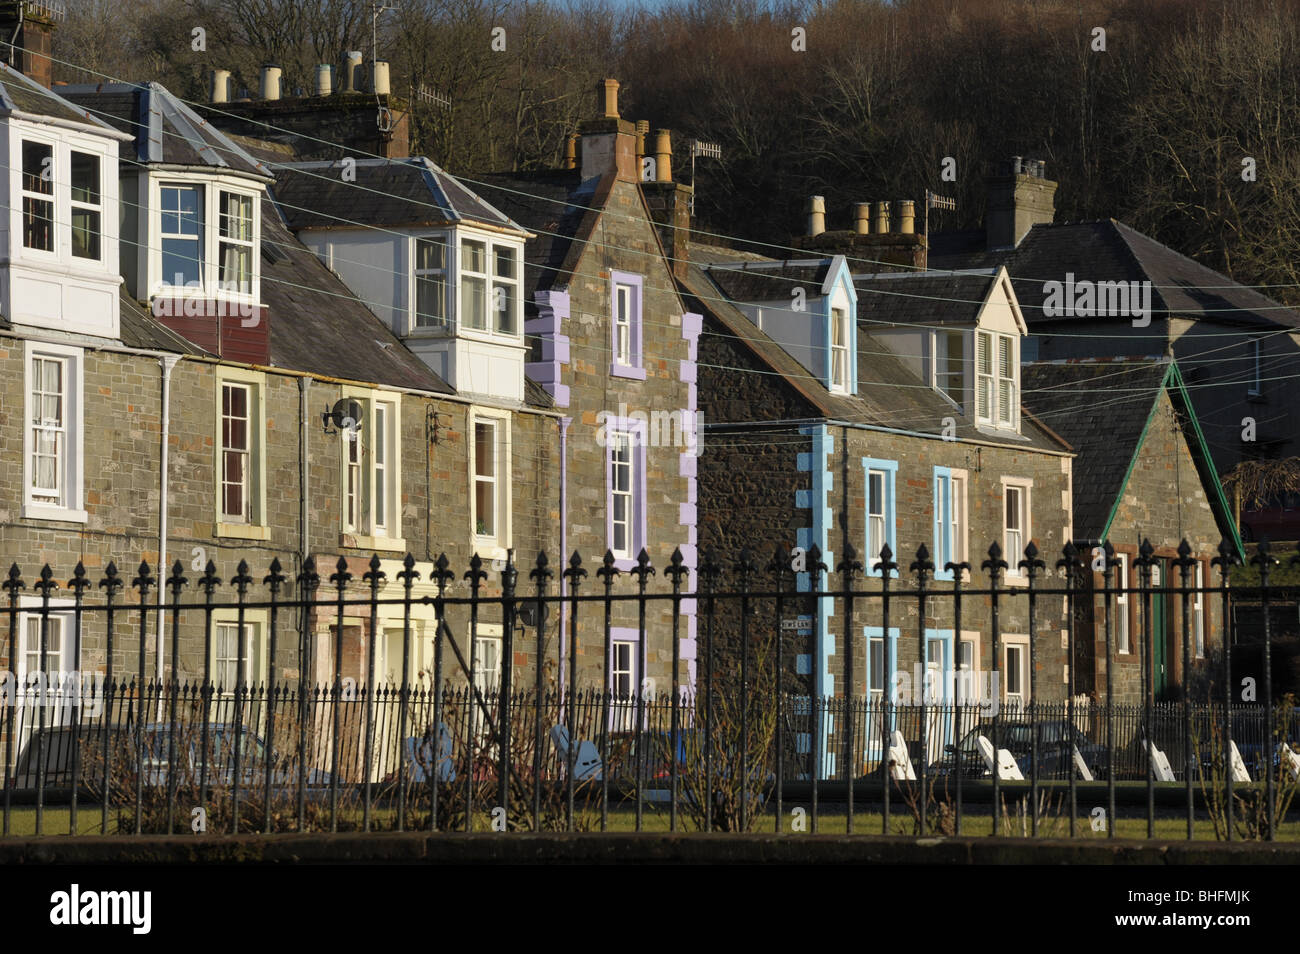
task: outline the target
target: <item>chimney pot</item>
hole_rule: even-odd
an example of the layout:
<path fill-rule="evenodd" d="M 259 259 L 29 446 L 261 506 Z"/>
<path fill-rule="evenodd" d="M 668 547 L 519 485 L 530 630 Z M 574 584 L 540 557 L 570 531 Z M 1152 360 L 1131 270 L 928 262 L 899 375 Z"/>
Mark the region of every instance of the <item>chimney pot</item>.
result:
<path fill-rule="evenodd" d="M 900 234 L 914 234 L 915 205 L 913 200 L 896 200 L 896 214 L 898 221 L 898 230 Z"/>
<path fill-rule="evenodd" d="M 854 203 L 854 230 L 857 235 L 870 235 L 870 202 Z"/>
<path fill-rule="evenodd" d="M 389 63 L 385 61 L 373 61 L 371 73 L 372 79 L 371 85 L 372 91 L 377 95 L 387 96 L 391 92 Z"/>
<path fill-rule="evenodd" d="M 889 233 L 889 206 L 887 202 L 883 201 L 878 201 L 874 203 L 874 222 L 873 231 L 875 234 L 884 235 Z"/>
<path fill-rule="evenodd" d="M 816 236 L 822 234 L 825 230 L 825 201 L 823 196 L 811 196 L 808 201 L 808 236 Z"/>
<path fill-rule="evenodd" d="M 280 67 L 273 64 L 267 64 L 262 67 L 261 74 L 261 99 L 268 101 L 275 101 L 281 98 L 281 81 L 282 71 Z"/>
<path fill-rule="evenodd" d="M 316 71 L 316 96 L 328 96 L 332 94 L 333 67 L 328 64 L 318 64 Z"/>
<path fill-rule="evenodd" d="M 210 101 L 214 104 L 226 104 L 229 100 L 229 90 L 231 74 L 229 70 L 221 69 L 214 69 L 212 73 L 212 79 L 210 95 Z"/>
<path fill-rule="evenodd" d="M 571 170 L 577 168 L 577 144 L 579 138 L 577 134 L 571 134 L 566 138 L 565 150 L 564 169 Z"/>
<path fill-rule="evenodd" d="M 656 182 L 672 182 L 672 161 L 671 130 L 661 129 L 657 131 L 655 155 L 656 163 Z"/>
<path fill-rule="evenodd" d="M 647 140 L 650 130 L 650 123 L 646 120 L 638 120 L 635 125 L 636 131 L 636 154 L 639 166 L 641 160 L 646 154 Z"/>
<path fill-rule="evenodd" d="M 620 85 L 616 79 L 604 79 L 597 88 L 598 96 L 597 108 L 602 118 L 619 118 L 618 103 L 618 92 Z"/>
<path fill-rule="evenodd" d="M 359 51 L 351 51 L 346 54 L 345 61 L 344 80 L 343 91 L 351 93 L 359 92 L 362 84 L 363 54 Z"/>

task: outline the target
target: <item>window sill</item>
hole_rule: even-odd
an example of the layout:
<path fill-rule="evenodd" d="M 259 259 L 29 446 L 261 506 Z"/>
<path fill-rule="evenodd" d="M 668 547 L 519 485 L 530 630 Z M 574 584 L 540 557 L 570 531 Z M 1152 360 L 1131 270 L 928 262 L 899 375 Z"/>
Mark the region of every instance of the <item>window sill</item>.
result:
<path fill-rule="evenodd" d="M 645 381 L 647 377 L 647 373 L 645 369 L 616 363 L 611 364 L 609 372 L 610 376 Z"/>
<path fill-rule="evenodd" d="M 1028 577 L 1025 575 L 1004 573 L 1003 580 L 1004 585 L 1010 587 L 1028 587 Z"/>
<path fill-rule="evenodd" d="M 507 559 L 508 553 L 508 547 L 499 544 L 496 539 L 474 536 L 473 541 L 473 550 L 484 561 L 503 561 Z"/>
<path fill-rule="evenodd" d="M 513 345 L 521 349 L 525 348 L 522 333 L 500 333 L 461 325 L 453 331 L 449 329 L 448 334 L 469 340 L 498 345 Z"/>
<path fill-rule="evenodd" d="M 385 551 L 405 553 L 407 548 L 405 538 L 393 538 L 350 533 L 341 533 L 339 545 L 342 547 L 375 551 Z"/>
<path fill-rule="evenodd" d="M 270 539 L 270 527 L 245 524 L 236 524 L 219 522 L 215 525 L 214 536 L 253 540 L 265 541 Z"/>
<path fill-rule="evenodd" d="M 88 512 L 83 509 L 75 509 L 43 504 L 27 502 L 22 506 L 22 517 L 26 519 L 48 520 L 84 524 L 88 523 Z"/>

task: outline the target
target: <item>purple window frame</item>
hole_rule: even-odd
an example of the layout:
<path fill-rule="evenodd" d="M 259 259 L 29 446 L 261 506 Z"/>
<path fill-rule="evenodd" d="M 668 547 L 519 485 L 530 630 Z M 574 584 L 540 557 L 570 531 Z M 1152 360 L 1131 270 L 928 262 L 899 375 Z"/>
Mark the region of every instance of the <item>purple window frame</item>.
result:
<path fill-rule="evenodd" d="M 629 550 L 635 555 L 631 558 L 615 558 L 615 565 L 620 571 L 628 572 L 636 565 L 635 554 L 646 545 L 646 453 L 647 425 L 645 421 L 611 417 L 606 419 L 605 427 L 606 443 L 605 453 L 606 473 L 606 532 L 607 546 L 612 552 L 613 540 L 613 434 L 623 432 L 634 435 L 632 459 L 633 472 L 633 502 L 632 517 L 633 545 Z"/>
<path fill-rule="evenodd" d="M 643 317 L 644 281 L 642 276 L 631 273 L 610 270 L 610 336 L 611 353 L 610 376 L 642 380 L 646 379 L 643 356 Z M 617 362 L 617 327 L 615 319 L 617 311 L 617 288 L 620 284 L 630 286 L 633 290 L 629 323 L 629 346 L 632 362 L 626 365 Z"/>

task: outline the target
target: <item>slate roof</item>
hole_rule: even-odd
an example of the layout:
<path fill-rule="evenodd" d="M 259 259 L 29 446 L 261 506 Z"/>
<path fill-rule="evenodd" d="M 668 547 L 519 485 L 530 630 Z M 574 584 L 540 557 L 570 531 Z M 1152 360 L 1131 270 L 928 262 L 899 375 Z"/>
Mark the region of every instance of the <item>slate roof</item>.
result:
<path fill-rule="evenodd" d="M 1072 445 L 1078 454 L 1073 466 L 1074 534 L 1076 539 L 1099 540 L 1115 506 L 1148 421 L 1170 369 L 1170 361 L 1162 358 L 1094 359 L 1025 363 L 1021 367 L 1022 402 Z"/>
<path fill-rule="evenodd" d="M 356 159 L 355 181 L 344 181 L 339 162 L 300 162 L 272 164 L 277 178 L 277 197 L 286 219 L 292 229 L 362 226 L 403 227 L 437 226 L 449 224 L 480 224 L 524 234 L 528 231 L 425 157 L 391 159 Z"/>
<path fill-rule="evenodd" d="M 853 276 L 858 296 L 858 321 L 892 325 L 919 323 L 939 325 L 946 324 L 974 325 L 995 279 L 995 274 L 939 274 L 928 272 L 912 272 Z"/>
<path fill-rule="evenodd" d="M 807 298 L 821 297 L 821 291 L 833 259 L 826 257 L 774 262 L 744 262 L 740 264 L 717 264 L 709 268 L 709 274 L 716 285 L 731 299 L 742 302 L 789 301 L 795 288 L 803 287 Z"/>
<path fill-rule="evenodd" d="M 284 225 L 271 199 L 262 200 L 262 298 L 269 311 L 271 362 L 275 366 L 324 376 L 449 394 L 455 391 L 404 345 L 310 249 L 300 243 Z"/>
<path fill-rule="evenodd" d="M 6 64 L 0 63 L 0 115 L 7 115 L 18 112 L 33 116 L 46 117 L 81 123 L 105 130 L 113 129 L 110 125 Z"/>
<path fill-rule="evenodd" d="M 265 166 L 158 83 L 150 82 L 145 84 L 112 83 L 73 85 L 59 88 L 64 97 L 106 121 L 111 126 L 134 137 L 138 162 L 197 167 L 206 171 L 219 171 L 263 179 L 271 179 L 271 173 Z"/>
<path fill-rule="evenodd" d="M 183 355 L 204 356 L 209 353 L 159 322 L 127 293 L 123 284 L 120 294 L 120 339 L 124 345 L 135 348 L 169 352 Z"/>
<path fill-rule="evenodd" d="M 1242 327 L 1300 327 L 1300 315 L 1256 291 L 1239 284 L 1114 219 L 1093 222 L 1034 225 L 1015 249 L 986 250 L 982 230 L 935 234 L 929 253 L 930 269 L 983 269 L 1006 265 L 1028 326 L 1051 321 L 1078 321 L 1074 318 L 1043 318 L 1044 283 L 1065 280 L 1067 271 L 1073 273 L 1076 281 L 1150 281 L 1153 322 L 1168 314 L 1192 318 L 1205 318 Z M 1131 318 L 1117 317 L 1116 322 L 1129 322 Z"/>
<path fill-rule="evenodd" d="M 524 270 L 525 307 L 533 310 L 535 291 L 565 286 L 582 253 L 585 240 L 594 232 L 609 185 L 595 178 L 583 182 L 577 170 L 547 170 L 543 171 L 487 174 L 477 176 L 475 186 L 500 209 L 536 235 L 525 244 L 525 260 L 530 267 Z"/>
<path fill-rule="evenodd" d="M 944 418 L 954 418 L 957 438 L 1056 452 L 1068 452 L 1071 447 L 1027 413 L 1022 414 L 1021 440 L 976 429 L 972 419 L 962 414 L 947 399 L 921 381 L 879 341 L 859 328 L 858 338 L 858 395 L 834 395 L 807 369 L 766 333 L 758 329 L 735 305 L 725 299 L 713 278 L 718 272 L 691 265 L 680 283 L 689 309 L 703 313 L 713 322 L 706 321 L 702 334 L 718 334 L 734 338 L 801 395 L 825 418 L 868 426 L 905 430 L 924 435 L 943 436 Z"/>

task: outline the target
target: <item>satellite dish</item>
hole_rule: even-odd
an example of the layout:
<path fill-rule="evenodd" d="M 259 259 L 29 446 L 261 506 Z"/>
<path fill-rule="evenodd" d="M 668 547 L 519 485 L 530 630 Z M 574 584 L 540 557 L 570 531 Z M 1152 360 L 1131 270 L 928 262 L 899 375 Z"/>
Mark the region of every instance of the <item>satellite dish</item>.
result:
<path fill-rule="evenodd" d="M 518 606 L 517 614 L 524 626 L 531 628 L 537 626 L 538 605 L 535 600 L 530 602 L 521 602 Z M 541 602 L 541 620 L 544 624 L 549 616 L 549 604 Z"/>
<path fill-rule="evenodd" d="M 344 399 L 338 401 L 333 405 L 330 414 L 334 424 L 339 430 L 360 430 L 364 419 L 364 411 L 360 402 L 354 399 Z"/>

